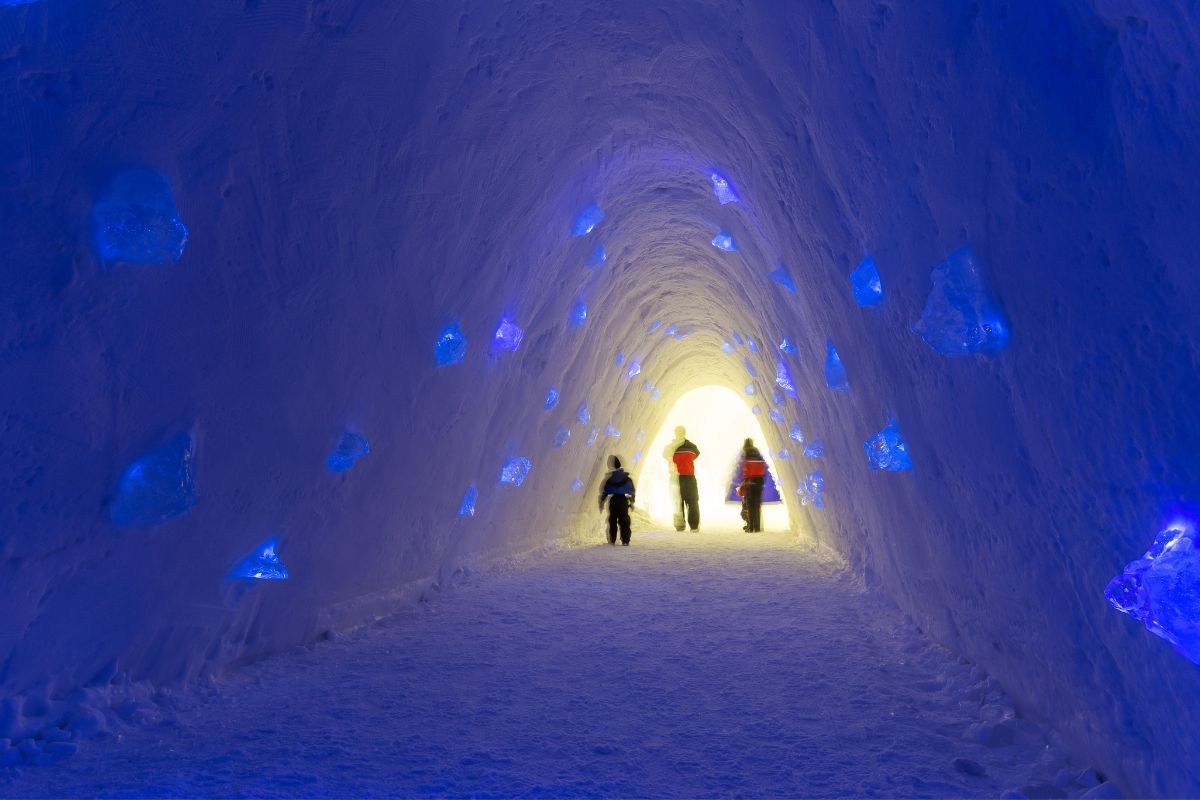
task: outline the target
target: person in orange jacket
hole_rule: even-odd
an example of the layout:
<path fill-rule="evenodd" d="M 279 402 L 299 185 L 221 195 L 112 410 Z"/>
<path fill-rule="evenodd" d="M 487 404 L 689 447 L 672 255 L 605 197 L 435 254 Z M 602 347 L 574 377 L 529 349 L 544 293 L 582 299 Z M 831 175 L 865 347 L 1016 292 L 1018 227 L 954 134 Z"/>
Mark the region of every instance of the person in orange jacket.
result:
<path fill-rule="evenodd" d="M 761 504 L 766 471 L 766 464 L 761 452 L 755 447 L 752 438 L 745 438 L 742 451 L 742 467 L 744 502 L 747 523 L 743 530 L 749 532 L 761 532 Z"/>
<path fill-rule="evenodd" d="M 672 465 L 679 481 L 680 506 L 675 515 L 675 528 L 679 531 L 684 530 L 685 510 L 687 526 L 694 532 L 698 531 L 700 520 L 698 501 L 698 486 L 696 481 L 694 461 L 700 454 L 698 447 L 686 438 L 685 426 L 677 426 L 675 430 L 675 440 L 667 445 L 663 455 Z"/>

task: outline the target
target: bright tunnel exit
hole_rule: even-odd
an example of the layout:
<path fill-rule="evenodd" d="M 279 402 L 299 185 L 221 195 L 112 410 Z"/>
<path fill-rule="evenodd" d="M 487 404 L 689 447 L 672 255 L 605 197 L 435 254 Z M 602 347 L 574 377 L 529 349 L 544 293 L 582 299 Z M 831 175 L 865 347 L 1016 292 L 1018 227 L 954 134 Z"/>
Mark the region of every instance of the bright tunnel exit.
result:
<path fill-rule="evenodd" d="M 699 447 L 700 455 L 695 464 L 700 510 L 700 529 L 741 529 L 744 523 L 740 515 L 740 504 L 725 502 L 745 437 L 753 438 L 767 462 L 770 473 L 775 478 L 781 497 L 785 497 L 784 486 L 778 486 L 779 478 L 759 422 L 738 393 L 724 386 L 710 385 L 689 391 L 676 402 L 646 450 L 638 480 L 638 500 L 655 521 L 671 525 L 680 501 L 670 473 L 671 445 L 675 438 L 674 431 L 677 426 L 685 426 L 688 439 Z M 780 531 L 789 528 L 787 509 L 783 502 L 763 503 L 762 521 L 763 531 Z"/>

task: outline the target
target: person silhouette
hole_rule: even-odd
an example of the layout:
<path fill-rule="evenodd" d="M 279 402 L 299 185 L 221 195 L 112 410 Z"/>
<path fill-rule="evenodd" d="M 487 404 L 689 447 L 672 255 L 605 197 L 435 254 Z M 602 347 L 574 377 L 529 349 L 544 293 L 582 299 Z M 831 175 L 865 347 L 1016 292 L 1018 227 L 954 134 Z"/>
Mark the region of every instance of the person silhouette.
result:
<path fill-rule="evenodd" d="M 606 498 L 608 501 L 607 540 L 610 545 L 615 545 L 619 528 L 622 546 L 629 546 L 631 537 L 631 522 L 629 512 L 635 501 L 635 486 L 630 476 L 623 470 L 619 457 L 611 454 L 607 460 L 610 471 L 601 487 L 599 497 L 599 508 L 603 513 Z"/>
<path fill-rule="evenodd" d="M 747 523 L 743 530 L 749 532 L 761 532 L 761 508 L 766 469 L 766 464 L 760 451 L 755 447 L 751 438 L 745 438 L 741 455 L 742 461 L 742 491 Z"/>
<path fill-rule="evenodd" d="M 677 478 L 679 489 L 679 507 L 674 520 L 676 531 L 684 531 L 685 511 L 687 526 L 694 532 L 698 532 L 700 521 L 700 514 L 698 502 L 698 488 L 695 475 L 694 461 L 700 454 L 698 447 L 686 438 L 686 428 L 678 425 L 675 429 L 675 439 L 664 449 L 663 457 L 669 461 L 669 468 Z"/>

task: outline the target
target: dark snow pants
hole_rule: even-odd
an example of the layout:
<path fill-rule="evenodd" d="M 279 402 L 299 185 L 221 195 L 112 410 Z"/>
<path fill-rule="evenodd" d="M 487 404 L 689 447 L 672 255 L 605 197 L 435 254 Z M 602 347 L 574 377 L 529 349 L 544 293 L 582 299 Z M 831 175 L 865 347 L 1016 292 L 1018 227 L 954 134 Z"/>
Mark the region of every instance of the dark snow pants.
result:
<path fill-rule="evenodd" d="M 693 532 L 699 528 L 700 517 L 698 503 L 698 488 L 696 479 L 694 475 L 679 475 L 680 503 L 680 514 L 676 517 L 681 520 L 685 510 L 688 525 Z M 683 530 L 682 525 L 677 525 L 677 530 Z"/>
<path fill-rule="evenodd" d="M 607 539 L 610 544 L 615 544 L 617 535 L 619 529 L 622 544 L 629 544 L 631 537 L 631 523 L 629 513 L 629 503 L 626 495 L 611 495 L 608 499 Z"/>
<path fill-rule="evenodd" d="M 747 511 L 747 527 L 750 532 L 761 532 L 761 504 L 764 485 L 764 481 L 760 478 L 747 481 L 745 489 L 745 503 Z"/>

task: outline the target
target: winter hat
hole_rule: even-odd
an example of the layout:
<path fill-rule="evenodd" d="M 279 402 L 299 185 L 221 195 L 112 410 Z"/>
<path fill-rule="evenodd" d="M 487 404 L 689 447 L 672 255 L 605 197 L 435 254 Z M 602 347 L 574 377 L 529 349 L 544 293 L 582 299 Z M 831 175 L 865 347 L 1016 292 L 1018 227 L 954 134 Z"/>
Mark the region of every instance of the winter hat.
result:
<path fill-rule="evenodd" d="M 754 447 L 752 438 L 749 437 L 744 440 L 743 449 L 748 449 Z"/>
<path fill-rule="evenodd" d="M 610 455 L 608 461 L 609 467 L 612 469 L 617 469 L 621 468 L 621 462 L 618 456 L 614 455 Z"/>

